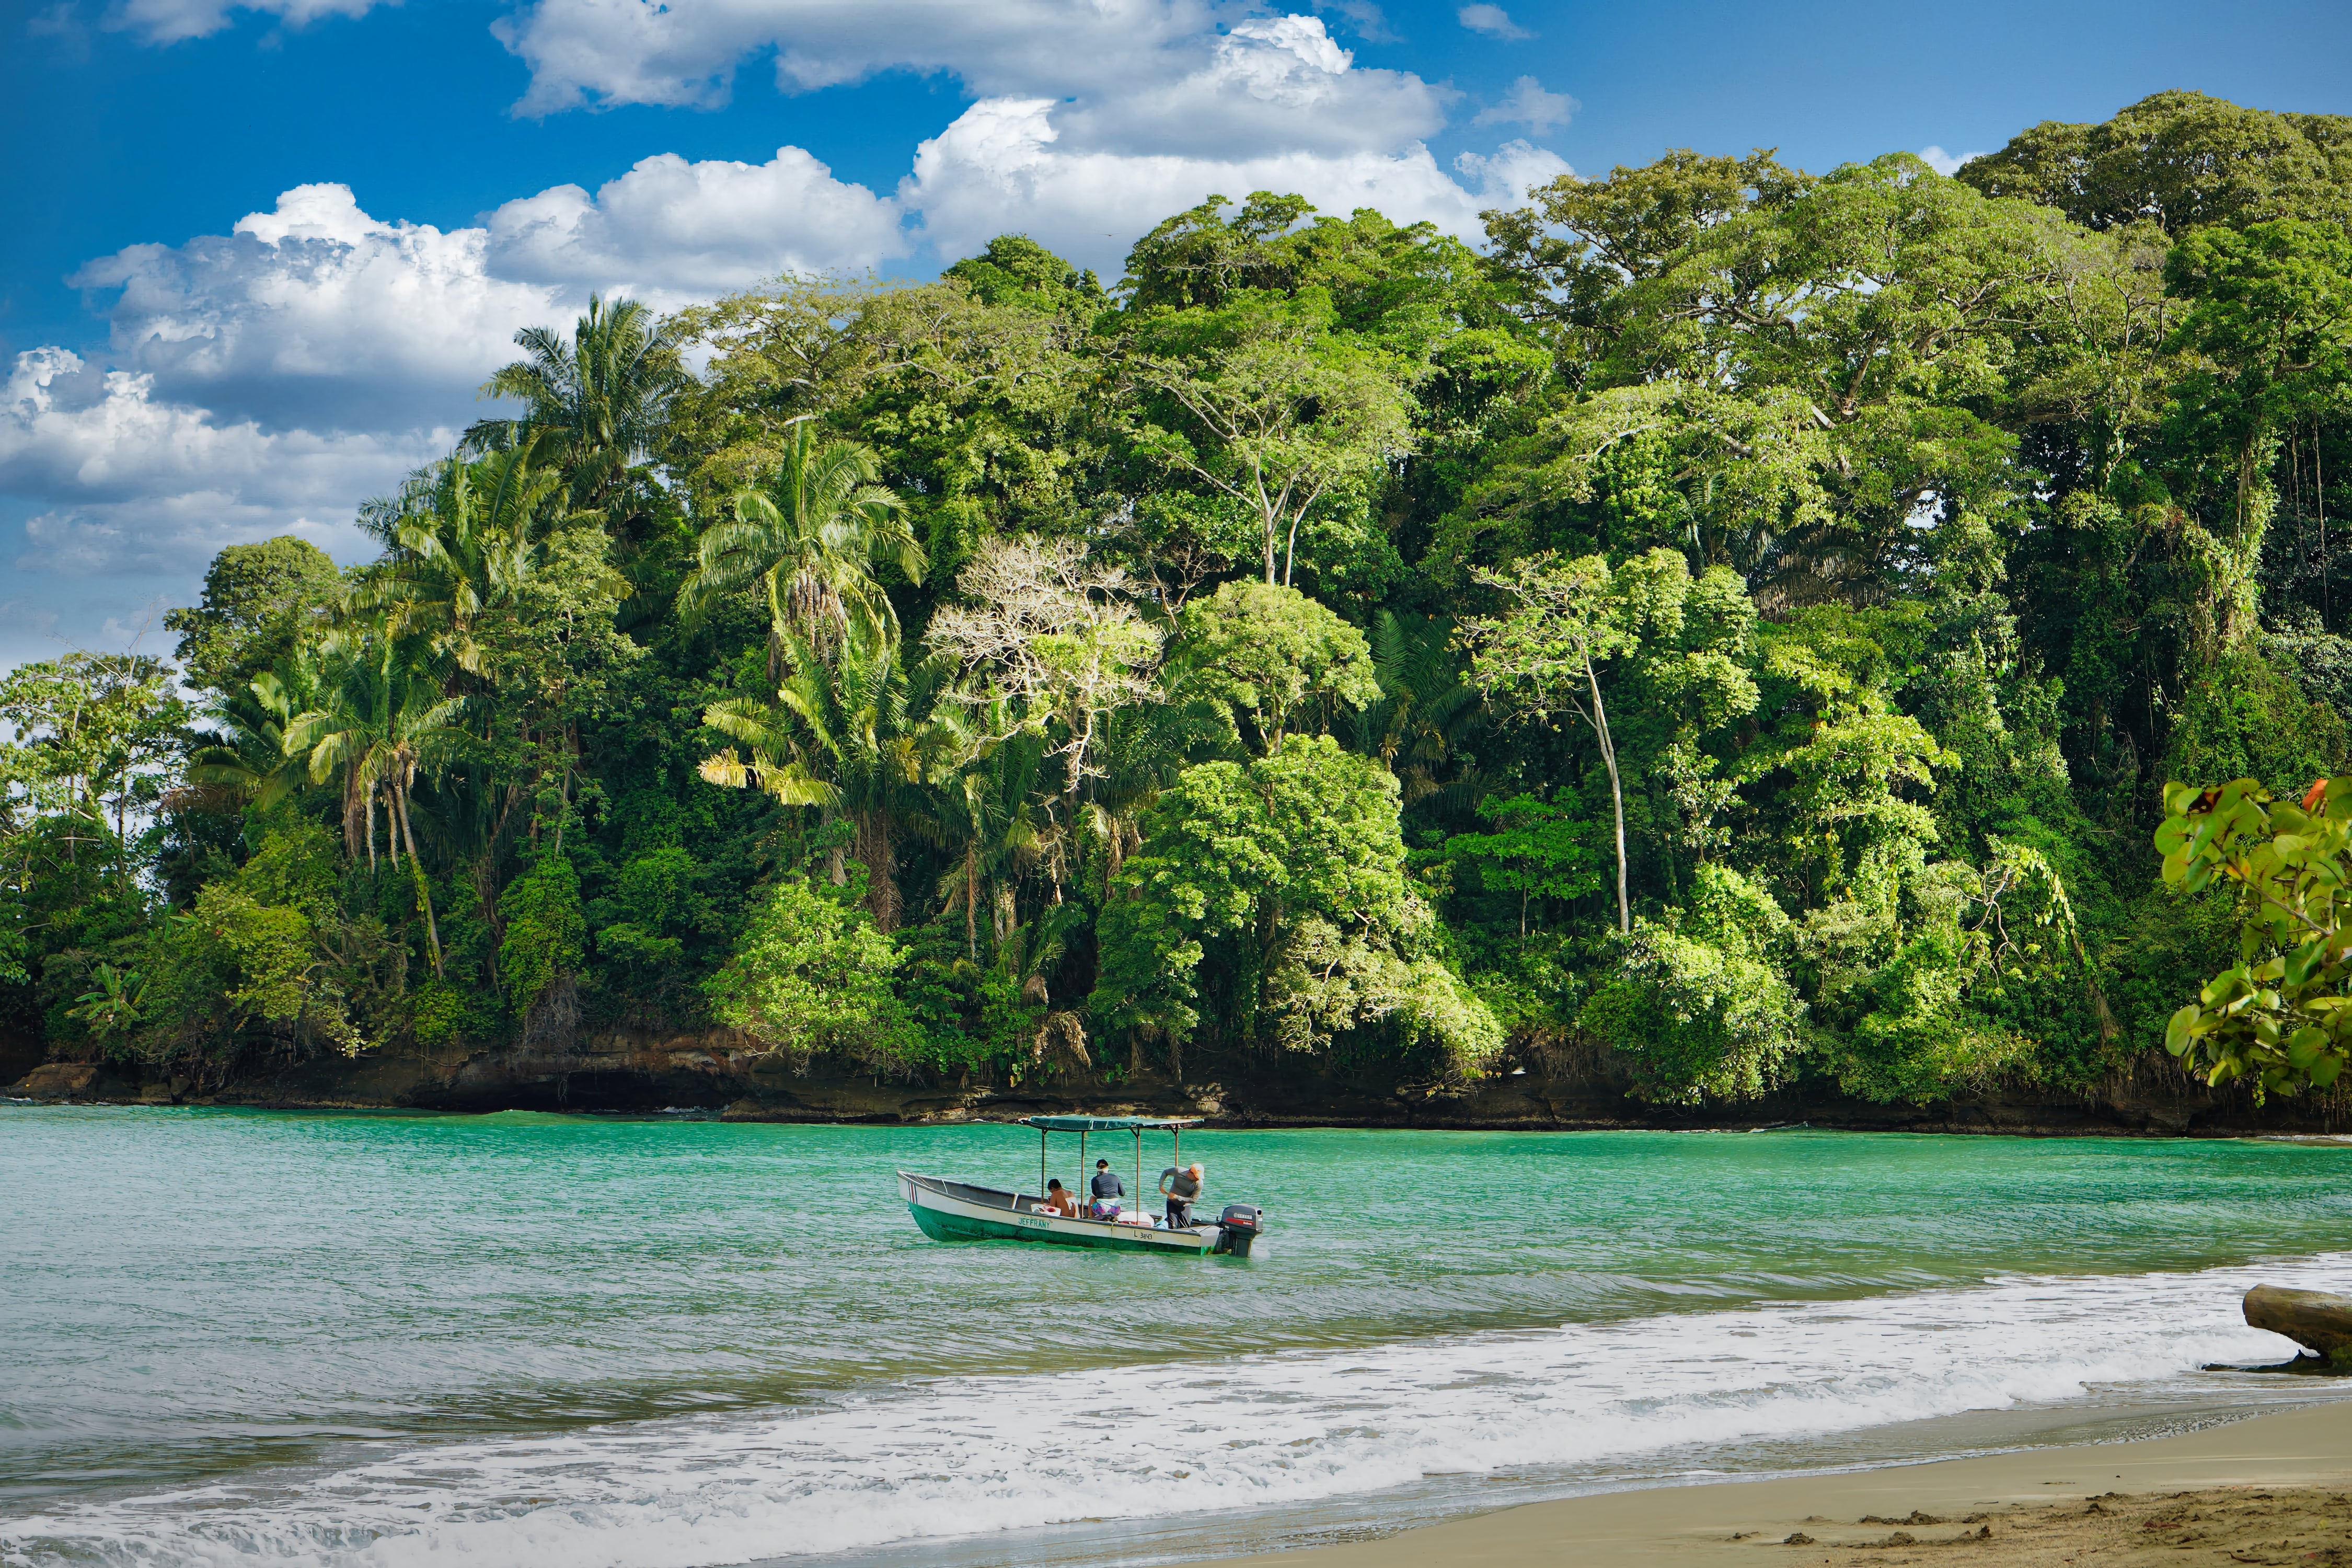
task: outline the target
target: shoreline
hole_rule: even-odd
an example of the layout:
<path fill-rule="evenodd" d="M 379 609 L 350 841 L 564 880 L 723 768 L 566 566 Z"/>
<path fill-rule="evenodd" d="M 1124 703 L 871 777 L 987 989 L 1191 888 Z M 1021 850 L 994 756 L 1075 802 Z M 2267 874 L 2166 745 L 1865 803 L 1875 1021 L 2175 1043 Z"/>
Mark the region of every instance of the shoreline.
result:
<path fill-rule="evenodd" d="M 2168 1436 L 2039 1447 L 1983 1456 L 1762 1480 L 1693 1482 L 1529 1503 L 1360 1541 L 1215 1559 L 1221 1568 L 1591 1568 L 1629 1563 L 1735 1568 L 1743 1563 L 1804 1568 L 1958 1560 L 1978 1568 L 2034 1568 L 2095 1556 L 2100 1563 L 2160 1562 L 2190 1567 L 2235 1563 L 2352 1564 L 2352 1387 L 2320 1403 Z"/>
<path fill-rule="evenodd" d="M 1564 1118 L 1555 1121 L 1400 1117 L 1199 1115 L 1197 1122 L 1203 1131 L 1423 1131 L 1510 1133 L 1660 1132 L 1741 1134 L 1804 1131 L 1988 1139 L 2007 1138 L 2055 1141 L 2105 1139 L 2151 1142 L 2255 1141 L 2320 1146 L 2352 1146 L 2352 1130 L 2215 1121 L 2179 1126 L 2085 1121 L 2076 1124 L 1937 1121 L 1926 1107 L 1912 1120 L 1878 1116 L 1844 1117 L 1824 1110 L 1801 1121 L 1756 1120 L 1727 1114 L 1713 1118 Z M 277 1113 L 483 1117 L 519 1112 L 593 1120 L 715 1121 L 736 1125 L 826 1126 L 890 1130 L 1013 1125 L 1029 1114 L 1072 1112 L 1072 1105 L 1097 1114 L 1157 1114 L 1165 1108 L 1030 1101 L 961 1113 L 915 1116 L 838 1115 L 785 1110 L 745 1114 L 733 1107 L 698 1105 L 611 1105 L 488 1101 L 446 1104 L 343 1100 L 285 1100 L 25 1094 L 16 1083 L 0 1087 L 0 1108 L 232 1110 Z"/>

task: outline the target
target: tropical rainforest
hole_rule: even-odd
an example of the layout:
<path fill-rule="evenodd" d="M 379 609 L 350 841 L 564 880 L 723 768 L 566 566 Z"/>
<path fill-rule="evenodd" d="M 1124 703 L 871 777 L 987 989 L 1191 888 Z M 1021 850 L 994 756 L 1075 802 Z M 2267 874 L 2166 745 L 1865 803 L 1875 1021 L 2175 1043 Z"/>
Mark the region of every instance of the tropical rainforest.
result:
<path fill-rule="evenodd" d="M 1473 1081 L 1538 1048 L 1589 1049 L 1655 1103 L 1734 1102 L 1810 1079 L 1862 1100 L 1926 1103 L 1996 1084 L 2068 1093 L 2165 1061 L 2166 1026 L 2207 976 L 2253 959 L 2228 879 L 2164 875 L 2165 785 L 2248 779 L 2297 797 L 2352 751 L 2352 119 L 2265 111 L 2168 91 L 2098 124 L 2039 123 L 1948 177 L 1906 153 L 1821 173 L 1693 151 L 1543 186 L 1486 217 L 1484 245 L 1275 193 L 1207 201 L 1139 237 L 1111 283 L 1013 234 L 926 281 L 798 277 L 671 316 L 597 300 L 572 328 L 528 323 L 457 448 L 360 512 L 377 558 L 345 567 L 291 536 L 222 551 L 196 603 L 166 617 L 176 654 L 74 652 L 0 677 L 0 1025 L 68 1058 L 123 1060 L 209 1082 L 320 1055 L 509 1047 L 562 1051 L 600 1032 L 724 1033 L 742 1048 L 904 1080 L 1003 1083 L 1083 1068 L 1114 1079 L 1295 1054 L 1437 1084 Z"/>

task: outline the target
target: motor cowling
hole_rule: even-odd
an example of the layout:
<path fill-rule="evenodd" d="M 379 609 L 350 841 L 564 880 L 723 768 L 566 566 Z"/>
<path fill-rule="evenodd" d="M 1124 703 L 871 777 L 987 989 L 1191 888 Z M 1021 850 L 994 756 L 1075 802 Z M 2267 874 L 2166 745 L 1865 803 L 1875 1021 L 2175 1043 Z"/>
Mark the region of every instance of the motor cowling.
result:
<path fill-rule="evenodd" d="M 1265 1229 L 1263 1213 L 1256 1205 L 1236 1203 L 1225 1206 L 1218 1220 L 1219 1235 L 1212 1252 L 1244 1258 L 1249 1257 L 1254 1241 Z"/>

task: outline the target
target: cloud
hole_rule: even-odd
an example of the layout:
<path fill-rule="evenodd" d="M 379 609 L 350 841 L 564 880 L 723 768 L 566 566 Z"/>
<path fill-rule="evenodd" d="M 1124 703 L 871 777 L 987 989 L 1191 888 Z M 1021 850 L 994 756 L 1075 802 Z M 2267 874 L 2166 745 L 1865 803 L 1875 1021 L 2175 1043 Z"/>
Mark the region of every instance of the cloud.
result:
<path fill-rule="evenodd" d="M 1474 124 L 1509 123 L 1523 125 L 1535 134 L 1542 134 L 1555 127 L 1567 124 L 1580 106 L 1572 96 L 1546 91 L 1534 75 L 1517 77 L 1507 96 L 1475 115 Z"/>
<path fill-rule="evenodd" d="M 229 25 L 231 11 L 246 10 L 275 17 L 297 28 L 328 16 L 359 17 L 373 8 L 380 0 L 122 0 L 106 16 L 105 26 L 135 33 L 142 43 L 165 45 L 214 34 Z"/>
<path fill-rule="evenodd" d="M 496 278 L 488 268 L 488 231 L 379 221 L 362 211 L 346 185 L 322 183 L 288 190 L 271 212 L 248 214 L 226 236 L 200 237 L 177 247 L 137 245 L 85 266 L 70 281 L 92 293 L 121 289 L 109 310 L 111 351 L 121 363 L 153 377 L 168 398 L 200 398 L 214 410 L 277 426 L 376 428 L 418 423 L 458 392 L 465 396 L 499 363 L 517 326 L 550 316 L 560 291 L 543 283 Z"/>
<path fill-rule="evenodd" d="M 1531 191 L 1574 173 L 1570 165 L 1553 153 L 1516 138 L 1487 156 L 1466 152 L 1456 156 L 1454 166 L 1466 179 L 1477 186 L 1480 208 L 1521 205 L 1529 199 Z"/>
<path fill-rule="evenodd" d="M 1938 173 L 1947 176 L 1952 175 L 1964 164 L 1973 159 L 1986 155 L 1981 151 L 1967 153 L 1957 155 L 1947 153 L 1940 146 L 1931 145 L 1919 150 L 1918 156 Z"/>
<path fill-rule="evenodd" d="M 1433 133 L 1444 124 L 1444 103 L 1452 94 L 1407 73 L 1358 68 L 1317 16 L 1286 16 L 1236 24 L 1187 71 L 1113 92 L 1082 97 L 1056 112 L 1061 139 L 1074 151 L 1242 158 L 1289 153 L 1342 153 L 1393 149 Z M 1007 96 L 1023 99 L 1045 95 L 1024 92 Z"/>
<path fill-rule="evenodd" d="M 373 434 L 269 433 L 252 421 L 221 423 L 205 410 L 158 400 L 151 375 L 95 369 L 69 351 L 43 347 L 18 354 L 0 394 L 0 492 L 51 503 L 25 524 L 26 544 L 15 563 L 18 569 L 79 575 L 194 572 L 225 543 L 281 531 L 301 531 L 349 553 L 358 546 L 349 521 L 357 497 L 391 487 L 405 471 L 447 447 L 456 433 L 446 428 Z"/>
<path fill-rule="evenodd" d="M 1458 23 L 1471 31 L 1503 39 L 1523 39 L 1533 37 L 1532 33 L 1516 24 L 1503 7 L 1491 4 L 1479 3 L 1463 6 L 1456 12 Z"/>
<path fill-rule="evenodd" d="M 1324 211 L 1343 214 L 1362 206 L 1376 207 L 1402 223 L 1425 219 L 1465 238 L 1479 237 L 1481 208 L 1524 199 L 1525 188 L 1568 172 L 1561 159 L 1521 142 L 1508 144 L 1489 159 L 1467 154 L 1454 165 L 1472 184 L 1468 188 L 1441 170 L 1426 148 L 1416 143 L 1398 153 L 1286 153 L 1238 159 L 1127 154 L 1065 148 L 1054 121 L 1057 106 L 1046 100 L 988 100 L 973 105 L 938 136 L 925 141 L 898 194 L 941 255 L 966 254 L 997 233 L 1017 227 L 1074 259 L 1114 270 L 1133 240 L 1160 219 L 1216 193 L 1237 198 L 1259 189 L 1300 193 Z"/>
<path fill-rule="evenodd" d="M 84 267 L 72 280 L 89 291 L 122 290 L 109 310 L 111 352 L 123 364 L 152 377 L 161 394 L 272 427 L 399 428 L 446 421 L 470 404 L 480 382 L 512 355 L 512 335 L 522 325 L 562 322 L 593 290 L 634 295 L 663 308 L 749 286 L 785 269 L 866 268 L 906 249 L 895 205 L 861 186 L 843 184 L 806 152 L 786 147 L 766 164 L 649 157 L 593 193 L 569 184 L 503 204 L 479 226 L 448 230 L 371 216 L 343 184 L 301 185 L 281 195 L 273 211 L 247 215 L 228 236 L 132 247 Z"/>
<path fill-rule="evenodd" d="M 1231 154 L 1396 146 L 1438 130 L 1452 92 L 1407 72 L 1357 68 L 1318 16 L 1260 14 L 1208 0 L 995 0 L 985 5 L 941 6 L 933 0 L 540 0 L 494 29 L 532 73 L 517 111 L 538 116 L 593 104 L 719 105 L 730 96 L 735 70 L 746 58 L 773 50 L 777 84 L 785 92 L 811 91 L 895 69 L 953 74 L 979 99 L 1051 99 L 1069 105 L 1060 128 L 1068 145 L 1091 151 Z M 1346 0 L 1338 7 L 1369 35 L 1385 25 L 1369 0 Z"/>
<path fill-rule="evenodd" d="M 646 158 L 591 195 L 570 184 L 504 204 L 488 216 L 488 266 L 506 278 L 562 285 L 572 291 L 619 289 L 663 306 L 745 288 L 781 272 L 871 268 L 906 249 L 895 205 L 861 185 L 837 182 L 827 166 L 800 148 L 783 147 L 761 165 L 719 160 L 691 163 L 673 153 Z"/>
<path fill-rule="evenodd" d="M 1219 10 L 1206 0 L 993 0 L 988 5 L 940 5 L 934 0 L 674 0 L 657 6 L 640 0 L 540 0 L 493 30 L 531 68 L 531 83 L 518 110 L 541 115 L 593 102 L 708 106 L 727 100 L 740 60 L 773 49 L 777 83 L 785 91 L 803 91 L 854 81 L 890 68 L 952 72 L 981 95 L 1050 90 L 1055 96 L 1102 91 L 1183 73 L 1159 58 L 1172 49 L 1197 57 L 1213 45 Z"/>

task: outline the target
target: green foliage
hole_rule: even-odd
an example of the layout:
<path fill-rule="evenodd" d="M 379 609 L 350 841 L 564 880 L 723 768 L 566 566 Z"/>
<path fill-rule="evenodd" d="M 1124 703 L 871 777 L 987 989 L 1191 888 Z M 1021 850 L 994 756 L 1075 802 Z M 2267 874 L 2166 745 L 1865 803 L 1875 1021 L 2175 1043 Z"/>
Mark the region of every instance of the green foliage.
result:
<path fill-rule="evenodd" d="M 1434 1045 L 1456 1070 L 1475 1074 L 1501 1045 L 1491 1016 L 1418 948 L 1432 917 L 1403 875 L 1395 780 L 1376 764 L 1344 752 L 1331 738 L 1291 735 L 1263 758 L 1189 767 L 1144 816 L 1144 851 L 1129 860 L 1098 921 L 1099 973 L 1092 1008 L 1112 1025 L 1181 1045 L 1205 1026 L 1222 1037 L 1305 1051 L 1350 1029 L 1387 1026 Z"/>
<path fill-rule="evenodd" d="M 87 1002 L 79 1016 L 92 1022 L 92 1036 L 111 1054 L 164 1061 L 185 1051 L 221 1060 L 252 1047 L 297 1058 L 322 1048 L 356 1056 L 367 1040 L 351 1015 L 353 997 L 377 990 L 367 963 L 352 963 L 369 944 L 341 912 L 331 837 L 314 822 L 293 822 L 268 833 L 244 868 L 198 889 L 194 909 L 164 922 L 144 942 L 135 1016 L 128 1016 L 108 997 L 104 1020 Z M 92 970 L 102 989 L 113 993 L 101 963 Z"/>
<path fill-rule="evenodd" d="M 836 896 L 799 876 L 782 878 L 757 904 L 731 955 L 705 985 L 716 1017 L 764 1049 L 803 1063 L 818 1053 L 837 1053 L 864 1066 L 887 1071 L 902 1071 L 919 1051 L 919 1034 L 891 983 L 903 957 L 853 901 Z"/>
<path fill-rule="evenodd" d="M 1025 236 L 1006 235 L 992 239 L 979 256 L 965 258 L 944 268 L 942 276 L 964 282 L 983 303 L 992 306 L 1019 305 L 1051 310 L 1108 304 L 1107 299 L 1092 270 L 1078 270 Z"/>
<path fill-rule="evenodd" d="M 1790 921 L 1769 893 L 1734 870 L 1711 865 L 1699 868 L 1689 906 L 1639 923 L 1628 940 L 1620 973 L 1584 1005 L 1579 1022 L 1622 1055 L 1632 1067 L 1637 1091 L 1653 1100 L 1681 1103 L 1753 1098 L 1780 1085 L 1805 1045 L 1806 1006 L 1785 971 L 1793 950 Z"/>
<path fill-rule="evenodd" d="M 1526 926 L 1524 912 L 1530 900 L 1572 900 L 1596 892 L 1602 887 L 1608 853 L 1601 824 L 1583 816 L 1572 792 L 1564 786 L 1548 803 L 1526 792 L 1507 799 L 1490 796 L 1479 809 L 1493 824 L 1493 832 L 1449 835 L 1440 853 L 1445 860 L 1466 866 L 1481 888 L 1519 896 L 1522 936 Z"/>
<path fill-rule="evenodd" d="M 1363 633 L 1295 589 L 1244 579 L 1223 584 L 1213 594 L 1184 605 L 1175 656 L 1187 665 L 1194 689 L 1220 704 L 1229 715 L 1237 738 L 1245 733 L 1254 749 L 1262 752 L 1278 744 L 1291 724 L 1303 719 L 1327 729 L 1339 709 L 1362 710 L 1382 695 Z"/>
<path fill-rule="evenodd" d="M 233 693 L 293 654 L 307 637 L 312 637 L 340 596 L 342 586 L 334 562 L 310 542 L 284 534 L 255 544 L 231 545 L 219 552 L 206 573 L 200 605 L 167 613 L 164 628 L 180 635 L 175 657 L 192 686 Z"/>
<path fill-rule="evenodd" d="M 1382 565 L 1368 511 L 1385 462 L 1411 447 L 1412 384 L 1421 369 L 1409 352 L 1340 327 L 1329 292 L 1317 285 L 1291 292 L 1244 289 L 1229 294 L 1217 305 L 1177 311 L 1140 310 L 1132 318 L 1127 359 L 1142 395 L 1125 435 L 1136 455 L 1153 467 L 1233 500 L 1255 523 L 1256 553 L 1265 584 L 1292 584 L 1304 540 L 1309 568 L 1336 582 L 1373 576 Z"/>
<path fill-rule="evenodd" d="M 577 973 L 583 961 L 586 926 L 581 900 L 579 876 L 571 860 L 560 854 L 547 853 L 508 886 L 498 902 L 505 933 L 498 947 L 498 965 L 511 1005 L 519 1015 L 530 1011 L 562 981 Z"/>
<path fill-rule="evenodd" d="M 476 1045 L 499 1037 L 501 1021 L 495 1005 L 480 994 L 440 981 L 430 981 L 416 990 L 410 1004 L 410 1033 L 416 1044 L 429 1049 L 450 1046 Z"/>
<path fill-rule="evenodd" d="M 2244 1079 L 2258 1094 L 2331 1086 L 2352 1054 L 2352 967 L 2336 900 L 2352 872 L 2352 775 L 2316 780 L 2298 801 L 2276 797 L 2250 777 L 2202 791 L 2174 784 L 2165 789 L 2166 817 L 2156 837 L 2166 881 L 2192 894 L 2215 884 L 2235 887 L 2240 898 L 2240 962 L 2211 979 L 2172 1016 L 2166 1032 L 2167 1049 L 2203 1072 L 2211 1085 Z"/>
<path fill-rule="evenodd" d="M 2344 710 L 2310 701 L 2292 679 L 2254 646 L 2231 649 L 2215 660 L 2210 678 L 2194 686 L 2172 731 L 2165 769 L 2174 778 L 2258 777 L 2285 790 L 2336 772 L 2352 753 Z"/>
<path fill-rule="evenodd" d="M 1600 1044 L 1643 1096 L 1722 1103 L 1801 1082 L 1911 1103 L 2019 1085 L 2074 1093 L 2138 1070 L 2198 976 L 2221 972 L 2174 1039 L 2204 1073 L 2283 1093 L 2326 1070 L 2337 1016 L 2300 979 L 2308 940 L 2234 898 L 2255 884 L 2318 909 L 2335 852 L 2288 844 L 2285 795 L 2346 765 L 2352 293 L 2346 123 L 2163 93 L 2098 126 L 2039 125 L 1949 180 L 1903 153 L 1824 173 L 1693 153 L 1549 184 L 1487 217 L 1488 246 L 1276 192 L 1202 202 L 1141 237 L 1114 289 L 1023 236 L 1003 236 L 928 282 L 790 278 L 673 317 L 599 299 L 568 332 L 535 326 L 488 389 L 516 405 L 361 514 L 382 557 L 345 573 L 290 538 L 225 551 L 197 606 L 172 614 L 183 663 L 76 653 L 0 680 L 0 1026 L 217 1080 L 328 1049 L 567 1045 L 581 1027 L 737 1028 L 788 1060 L 999 1083 L 1081 1071 L 1244 1079 L 1280 1053 L 1384 1081 L 1445 1082 Z M 2234 849 L 2173 891 L 2147 847 L 2157 778 L 2244 778 Z"/>
<path fill-rule="evenodd" d="M 2174 235 L 2210 224 L 2244 224 L 2275 216 L 2352 221 L 2352 118 L 2330 115 L 2269 112 L 2188 91 L 2166 91 L 2143 99 L 2100 125 L 2044 121 L 2021 133 L 1996 153 L 1969 162 L 1958 176 L 1990 195 L 2023 197 L 2057 207 L 2076 222 L 2102 230 L 2151 219 Z"/>

